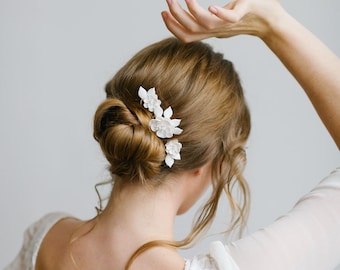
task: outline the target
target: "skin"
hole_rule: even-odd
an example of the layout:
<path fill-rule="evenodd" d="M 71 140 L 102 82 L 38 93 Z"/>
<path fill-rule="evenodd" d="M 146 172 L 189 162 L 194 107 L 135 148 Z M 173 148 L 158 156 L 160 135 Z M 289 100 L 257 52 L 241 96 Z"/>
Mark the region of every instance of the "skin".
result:
<path fill-rule="evenodd" d="M 111 198 L 108 206 L 101 216 L 95 220 L 87 222 L 69 218 L 61 221 L 52 228 L 44 240 L 38 255 L 36 270 L 66 269 L 74 269 L 69 250 L 69 239 L 73 236 L 83 236 L 71 246 L 73 255 L 80 269 L 123 269 L 131 253 L 145 242 L 155 239 L 173 239 L 173 226 L 176 215 L 183 213 L 195 203 L 209 184 L 211 172 L 210 165 L 208 164 L 195 170 L 183 172 L 164 180 L 167 184 L 156 190 L 138 186 L 128 186 Z M 242 34 L 256 35 L 273 51 L 301 85 L 339 148 L 340 144 L 340 79 L 340 62 L 337 56 L 312 34 L 288 14 L 283 9 L 276 0 L 238 0 L 221 7 L 211 5 L 207 11 L 194 0 L 186 0 L 187 11 L 179 5 L 176 0 L 168 0 L 169 11 L 162 12 L 163 19 L 169 30 L 180 39 L 187 42 L 213 37 L 225 38 Z M 175 250 L 164 248 L 154 248 L 143 253 L 134 263 L 130 269 L 164 269 L 184 269 L 184 261 Z"/>
<path fill-rule="evenodd" d="M 79 268 L 83 270 L 92 269 L 124 269 L 126 263 L 132 253 L 143 244 L 149 241 L 162 239 L 173 240 L 173 229 L 176 216 L 185 212 L 201 197 L 211 181 L 211 167 L 210 163 L 198 169 L 183 172 L 164 180 L 164 185 L 155 189 L 137 185 L 125 186 L 121 191 L 114 190 L 107 206 L 101 215 L 96 219 L 88 222 L 70 218 L 63 219 L 52 228 L 43 241 L 38 256 L 36 270 L 45 269 L 75 269 L 70 256 L 69 242 L 71 238 L 80 237 L 72 246 L 72 253 Z M 144 252 L 133 264 L 131 269 L 184 269 L 184 260 L 174 249 L 157 247 Z"/>
<path fill-rule="evenodd" d="M 213 37 L 224 38 L 242 34 L 247 34 L 259 37 L 278 57 L 300 84 L 306 93 L 337 146 L 340 150 L 340 75 L 340 63 L 339 58 L 316 37 L 293 18 L 274 0 L 238 0 L 230 3 L 223 7 L 212 5 L 206 10 L 199 5 L 196 0 L 186 0 L 188 11 L 183 9 L 176 0 L 167 0 L 169 11 L 162 12 L 163 19 L 168 29 L 176 36 L 184 42 L 189 42 Z"/>

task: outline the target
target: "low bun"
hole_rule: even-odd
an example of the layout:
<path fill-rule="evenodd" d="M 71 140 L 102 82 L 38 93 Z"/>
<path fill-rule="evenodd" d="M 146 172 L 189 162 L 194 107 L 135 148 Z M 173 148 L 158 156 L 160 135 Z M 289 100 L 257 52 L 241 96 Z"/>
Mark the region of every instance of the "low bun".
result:
<path fill-rule="evenodd" d="M 110 164 L 110 169 L 111 173 L 118 176 L 123 179 L 136 182 L 140 181 L 144 182 L 148 179 L 151 179 L 160 172 L 162 163 L 165 157 L 165 151 L 163 142 L 153 133 L 149 127 L 150 115 L 142 110 L 135 109 L 134 112 L 130 111 L 122 101 L 114 98 L 109 98 L 102 103 L 98 108 L 95 115 L 94 124 L 94 137 L 99 143 L 103 152 Z"/>

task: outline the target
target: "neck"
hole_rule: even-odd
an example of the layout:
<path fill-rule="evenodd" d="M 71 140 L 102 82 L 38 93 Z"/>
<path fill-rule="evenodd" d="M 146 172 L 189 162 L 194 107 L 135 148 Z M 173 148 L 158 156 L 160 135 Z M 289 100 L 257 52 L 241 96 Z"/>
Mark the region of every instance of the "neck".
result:
<path fill-rule="evenodd" d="M 115 230 L 115 229 L 121 233 L 123 231 L 134 236 L 135 238 L 139 238 L 143 241 L 158 240 L 173 240 L 173 230 L 175 218 L 182 201 L 180 192 L 173 192 L 172 187 L 175 185 L 164 185 L 155 188 L 142 186 L 131 185 L 127 185 L 120 189 L 114 188 L 109 202 L 106 208 L 100 216 L 99 221 L 102 225 L 107 226 L 108 229 Z M 176 190 L 179 188 L 177 184 Z"/>

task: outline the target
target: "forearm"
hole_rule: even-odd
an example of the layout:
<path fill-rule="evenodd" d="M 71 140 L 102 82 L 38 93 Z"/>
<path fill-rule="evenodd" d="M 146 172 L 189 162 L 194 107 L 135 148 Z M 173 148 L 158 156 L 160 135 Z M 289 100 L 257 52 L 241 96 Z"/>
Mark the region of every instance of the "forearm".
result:
<path fill-rule="evenodd" d="M 163 18 L 169 30 L 182 40 L 188 42 L 211 37 L 229 37 L 242 34 L 255 35 L 262 39 L 267 45 L 278 57 L 302 86 L 338 147 L 340 150 L 340 59 L 311 33 L 287 13 L 276 0 L 239 0 L 231 2 L 224 7 L 210 6 L 208 12 L 199 5 L 196 0 L 186 0 L 190 14 L 179 5 L 178 0 L 167 0 L 170 12 L 163 12 Z"/>
<path fill-rule="evenodd" d="M 325 179 L 312 191 L 299 200 L 299 201 L 291 211 L 278 219 L 272 224 L 252 234 L 229 245 L 229 251 L 241 270 L 294 270 L 327 270 L 334 269 L 340 262 L 340 252 L 339 254 L 340 243 L 340 169 L 337 169 Z"/>
<path fill-rule="evenodd" d="M 340 59 L 316 37 L 293 18 L 283 11 L 282 15 L 278 21 L 272 23 L 271 30 L 262 39 L 267 45 L 278 57 L 300 84 L 305 91 L 314 106 L 316 110 L 340 150 Z"/>

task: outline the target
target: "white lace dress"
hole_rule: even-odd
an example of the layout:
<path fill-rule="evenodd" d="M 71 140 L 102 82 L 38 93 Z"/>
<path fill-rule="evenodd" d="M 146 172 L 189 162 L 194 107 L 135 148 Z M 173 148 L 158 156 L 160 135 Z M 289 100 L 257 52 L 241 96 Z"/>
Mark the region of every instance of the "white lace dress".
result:
<path fill-rule="evenodd" d="M 225 246 L 220 242 L 214 242 L 210 244 L 209 253 L 204 255 L 198 255 L 191 259 L 186 261 L 185 270 L 333 270 L 340 262 L 340 167 L 326 178 L 313 190 L 301 199 L 288 214 L 280 218 L 271 225 L 251 235 Z M 25 232 L 23 246 L 16 258 L 5 270 L 34 270 L 37 255 L 41 242 L 48 231 L 57 221 L 68 216 L 64 213 L 50 213 L 29 227 Z"/>

